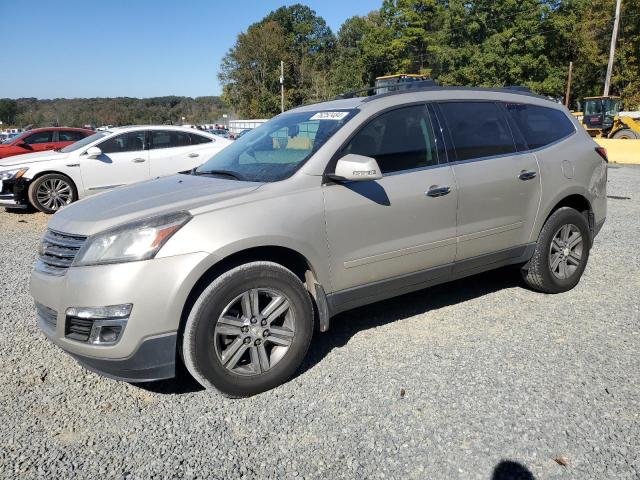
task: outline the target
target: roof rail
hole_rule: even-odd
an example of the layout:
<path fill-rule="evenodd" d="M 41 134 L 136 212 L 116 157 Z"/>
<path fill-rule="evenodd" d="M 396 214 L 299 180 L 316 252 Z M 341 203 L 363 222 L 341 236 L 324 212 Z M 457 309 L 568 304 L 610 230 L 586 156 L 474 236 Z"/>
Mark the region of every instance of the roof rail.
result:
<path fill-rule="evenodd" d="M 512 85 L 514 86 L 509 86 L 503 87 L 508 90 L 512 90 L 524 92 L 532 93 L 529 87 L 517 85 Z"/>
<path fill-rule="evenodd" d="M 533 93 L 525 87 L 516 87 L 518 88 L 508 87 L 495 88 L 489 87 L 476 87 L 454 86 L 436 86 L 414 87 L 417 91 L 447 91 L 451 90 L 456 91 L 480 91 L 502 93 L 506 93 L 534 97 L 549 100 L 547 97 Z M 404 88 L 403 90 L 384 93 L 364 98 L 362 101 L 367 102 L 388 96 L 405 93 L 409 93 Z"/>

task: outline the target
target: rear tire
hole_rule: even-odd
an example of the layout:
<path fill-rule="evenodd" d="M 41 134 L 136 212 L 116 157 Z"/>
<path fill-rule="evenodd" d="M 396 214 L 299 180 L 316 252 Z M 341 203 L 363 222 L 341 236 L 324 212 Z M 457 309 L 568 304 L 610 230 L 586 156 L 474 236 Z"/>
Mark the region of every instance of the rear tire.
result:
<path fill-rule="evenodd" d="M 573 208 L 561 207 L 548 218 L 540 233 L 533 256 L 521 270 L 524 281 L 530 287 L 536 290 L 547 293 L 559 293 L 567 291 L 575 287 L 581 278 L 588 260 L 591 243 L 591 233 L 585 216 Z"/>
<path fill-rule="evenodd" d="M 29 186 L 28 191 L 28 198 L 31 205 L 41 212 L 48 214 L 53 214 L 61 208 L 77 200 L 78 197 L 77 190 L 72 180 L 66 176 L 61 174 L 46 174 L 34 180 Z"/>
<path fill-rule="evenodd" d="M 619 130 L 614 134 L 612 138 L 617 139 L 640 139 L 640 134 L 633 131 L 634 130 L 628 129 L 623 129 Z"/>
<path fill-rule="evenodd" d="M 314 323 L 312 302 L 306 289 L 297 276 L 279 264 L 268 262 L 251 262 L 228 271 L 213 281 L 200 295 L 190 312 L 185 325 L 182 348 L 185 366 L 194 378 L 207 389 L 214 389 L 226 396 L 235 398 L 254 395 L 273 388 L 287 381 L 300 366 L 306 354 L 312 338 Z"/>

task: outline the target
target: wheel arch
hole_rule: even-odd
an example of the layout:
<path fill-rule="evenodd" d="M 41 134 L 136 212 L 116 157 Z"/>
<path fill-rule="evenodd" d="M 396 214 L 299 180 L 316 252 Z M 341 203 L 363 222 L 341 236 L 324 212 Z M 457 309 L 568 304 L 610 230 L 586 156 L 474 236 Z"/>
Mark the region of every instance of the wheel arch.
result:
<path fill-rule="evenodd" d="M 33 175 L 29 180 L 29 186 L 38 179 L 45 175 L 52 174 L 61 175 L 66 177 L 73 183 L 73 187 L 76 189 L 76 193 L 80 199 L 80 196 L 78 180 L 68 173 L 60 170 L 49 169 L 45 169 L 38 172 Z"/>
<path fill-rule="evenodd" d="M 268 261 L 276 263 L 290 270 L 298 277 L 308 290 L 312 300 L 321 331 L 327 331 L 329 323 L 329 314 L 328 305 L 324 290 L 318 279 L 316 270 L 306 256 L 291 247 L 272 244 L 274 245 L 260 245 L 243 248 L 218 259 L 198 277 L 187 296 L 183 307 L 178 330 L 180 338 L 178 344 L 181 345 L 181 338 L 187 318 L 196 300 L 211 282 L 222 274 L 238 266 L 255 261 Z"/>
<path fill-rule="evenodd" d="M 552 214 L 559 209 L 563 207 L 569 207 L 574 209 L 581 213 L 586 217 L 591 235 L 591 240 L 593 240 L 595 228 L 595 222 L 594 215 L 591 203 L 586 196 L 578 192 L 568 192 L 555 199 L 555 202 L 552 207 L 548 210 L 544 216 L 537 233 L 539 235 L 542 228 Z"/>

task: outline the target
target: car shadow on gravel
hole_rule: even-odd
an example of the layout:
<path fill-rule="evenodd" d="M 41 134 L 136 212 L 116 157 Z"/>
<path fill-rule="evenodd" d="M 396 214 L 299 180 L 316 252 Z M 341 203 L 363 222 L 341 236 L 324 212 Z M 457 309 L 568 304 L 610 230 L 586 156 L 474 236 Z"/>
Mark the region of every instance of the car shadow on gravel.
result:
<path fill-rule="evenodd" d="M 345 346 L 356 333 L 451 305 L 460 303 L 504 289 L 523 285 L 516 268 L 512 267 L 503 268 L 404 295 L 342 313 L 332 318 L 329 332 L 322 334 L 318 333 L 314 336 L 307 356 L 294 378 L 306 372 L 322 361 L 333 349 Z M 176 377 L 172 379 L 146 383 L 137 383 L 133 385 L 151 392 L 170 395 L 192 393 L 205 389 L 192 378 L 183 366 L 179 365 Z"/>
<path fill-rule="evenodd" d="M 329 332 L 315 335 L 303 364 L 296 376 L 303 374 L 322 361 L 333 349 L 345 346 L 356 333 L 451 305 L 460 303 L 504 289 L 518 286 L 525 287 L 516 268 L 512 266 L 498 269 L 404 295 L 341 313 L 331 319 Z"/>
<path fill-rule="evenodd" d="M 535 480 L 535 478 L 531 472 L 524 466 L 518 462 L 503 460 L 495 467 L 492 475 L 491 480 Z"/>

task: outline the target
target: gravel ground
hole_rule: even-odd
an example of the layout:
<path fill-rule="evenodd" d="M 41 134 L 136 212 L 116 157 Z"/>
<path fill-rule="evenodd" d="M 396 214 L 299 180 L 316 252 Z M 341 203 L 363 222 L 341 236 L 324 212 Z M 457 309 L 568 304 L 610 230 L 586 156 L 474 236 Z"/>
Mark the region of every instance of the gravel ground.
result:
<path fill-rule="evenodd" d="M 298 376 L 282 387 L 246 400 L 230 400 L 206 393 L 188 379 L 137 386 L 105 379 L 84 370 L 38 333 L 27 280 L 47 218 L 41 215 L 0 212 L 0 405 L 0 478 L 240 478 L 345 478 L 586 479 L 640 478 L 640 356 L 639 311 L 640 168 L 628 166 L 609 170 L 609 194 L 630 199 L 609 199 L 609 220 L 598 238 L 583 279 L 574 291 L 552 296 L 527 291 L 509 269 L 489 273 L 344 313 L 334 319 L 330 332 L 315 338 L 309 359 Z"/>

